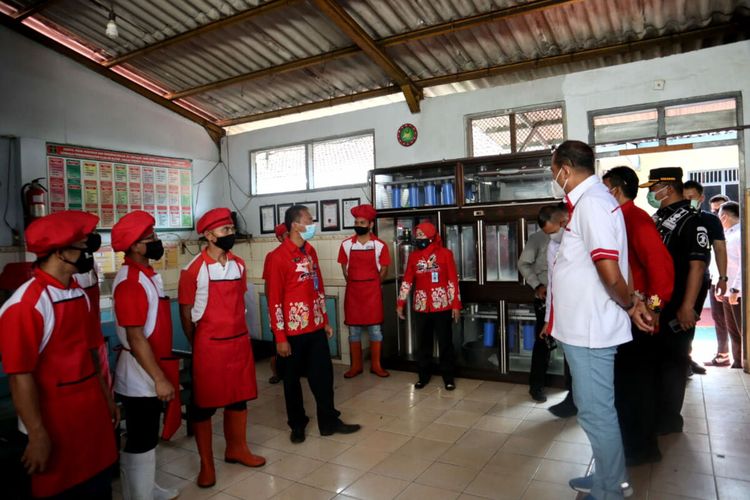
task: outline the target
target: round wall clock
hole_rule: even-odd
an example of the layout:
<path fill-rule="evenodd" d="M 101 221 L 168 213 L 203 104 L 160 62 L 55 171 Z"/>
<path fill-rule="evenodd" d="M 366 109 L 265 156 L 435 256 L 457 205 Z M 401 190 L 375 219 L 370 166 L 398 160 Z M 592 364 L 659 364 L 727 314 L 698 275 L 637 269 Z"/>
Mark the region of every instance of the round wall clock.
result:
<path fill-rule="evenodd" d="M 416 142 L 418 134 L 417 129 L 413 124 L 407 123 L 401 126 L 398 130 L 397 135 L 397 139 L 400 144 L 405 147 L 408 147 L 412 145 Z"/>

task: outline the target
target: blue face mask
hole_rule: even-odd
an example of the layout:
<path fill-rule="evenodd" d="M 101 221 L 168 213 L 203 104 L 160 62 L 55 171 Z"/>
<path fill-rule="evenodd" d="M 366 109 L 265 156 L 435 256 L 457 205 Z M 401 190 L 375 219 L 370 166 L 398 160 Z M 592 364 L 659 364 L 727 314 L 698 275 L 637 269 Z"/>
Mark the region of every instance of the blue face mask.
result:
<path fill-rule="evenodd" d="M 307 241 L 311 239 L 315 236 L 316 230 L 316 224 L 308 224 L 310 225 L 305 225 L 306 230 L 305 231 L 300 233 L 300 235 L 303 239 L 303 240 Z"/>

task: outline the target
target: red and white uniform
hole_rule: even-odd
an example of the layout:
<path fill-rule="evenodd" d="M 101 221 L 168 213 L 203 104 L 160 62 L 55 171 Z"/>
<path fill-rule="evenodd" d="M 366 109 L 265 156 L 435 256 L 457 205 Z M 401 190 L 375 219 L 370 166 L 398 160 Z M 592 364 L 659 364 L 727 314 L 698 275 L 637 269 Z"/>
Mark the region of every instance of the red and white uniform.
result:
<path fill-rule="evenodd" d="M 215 408 L 222 407 L 238 402 L 257 398 L 257 386 L 253 356 L 245 314 L 246 270 L 244 261 L 230 252 L 226 253 L 227 259 L 225 266 L 213 259 L 204 249 L 181 273 L 179 284 L 178 299 L 181 305 L 192 305 L 191 315 L 196 327 L 193 342 L 193 380 L 195 405 L 204 408 Z"/>
<path fill-rule="evenodd" d="M 306 241 L 301 250 L 289 239 L 287 239 L 268 256 L 267 282 L 266 286 L 271 317 L 271 327 L 277 343 L 286 342 L 288 336 L 300 335 L 323 329 L 328 322 L 325 305 L 325 290 L 315 249 Z"/>
<path fill-rule="evenodd" d="M 9 374 L 32 374 L 37 388 L 42 420 L 52 444 L 51 454 L 45 472 L 32 475 L 32 495 L 51 497 L 91 478 L 113 464 L 117 458 L 111 415 L 90 352 L 101 344 L 100 330 L 91 327 L 91 322 L 86 320 L 92 311 L 89 298 L 74 279 L 67 289 L 53 277 L 39 269 L 35 269 L 34 276 L 16 291 L 0 310 L 0 348 L 5 372 Z M 25 427 L 19 418 L 19 429 L 25 433 Z"/>
<path fill-rule="evenodd" d="M 343 241 L 340 248 L 337 262 L 347 267 L 347 282 L 344 305 L 345 315 L 345 324 L 356 326 L 365 326 L 381 324 L 383 320 L 383 305 L 380 272 L 383 267 L 389 265 L 391 261 L 387 245 L 372 234 L 371 239 L 363 244 L 358 241 L 357 234 Z"/>
<path fill-rule="evenodd" d="M 100 344 L 98 349 L 101 371 L 108 388 L 112 391 L 113 385 L 113 380 L 109 365 L 108 350 L 101 328 L 100 301 L 100 290 L 97 272 L 92 270 L 87 273 L 74 274 L 73 277 L 88 296 L 91 307 L 91 313 L 90 315 L 94 328 L 98 330 L 100 339 Z"/>
<path fill-rule="evenodd" d="M 397 305 L 403 307 L 408 299 L 410 291 L 414 287 L 414 295 L 413 306 L 415 311 L 421 313 L 438 312 L 461 308 L 461 301 L 457 273 L 453 253 L 438 242 L 434 242 L 423 250 L 416 249 L 409 257 L 407 267 L 399 293 Z"/>

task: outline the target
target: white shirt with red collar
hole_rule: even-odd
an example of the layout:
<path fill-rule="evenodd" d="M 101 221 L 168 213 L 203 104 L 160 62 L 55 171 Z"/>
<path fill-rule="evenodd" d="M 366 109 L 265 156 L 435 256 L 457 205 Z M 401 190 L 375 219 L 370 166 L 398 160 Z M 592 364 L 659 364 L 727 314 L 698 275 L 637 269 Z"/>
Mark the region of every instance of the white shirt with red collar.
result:
<path fill-rule="evenodd" d="M 625 310 L 610 296 L 600 278 L 595 265 L 597 261 L 605 259 L 616 260 L 622 274 L 627 280 L 628 272 L 628 257 L 626 229 L 622 212 L 617 202 L 597 176 L 591 175 L 567 195 L 566 200 L 571 216 L 555 260 L 552 276 L 552 335 L 564 343 L 580 347 L 595 348 L 613 347 L 632 340 L 630 318 Z"/>

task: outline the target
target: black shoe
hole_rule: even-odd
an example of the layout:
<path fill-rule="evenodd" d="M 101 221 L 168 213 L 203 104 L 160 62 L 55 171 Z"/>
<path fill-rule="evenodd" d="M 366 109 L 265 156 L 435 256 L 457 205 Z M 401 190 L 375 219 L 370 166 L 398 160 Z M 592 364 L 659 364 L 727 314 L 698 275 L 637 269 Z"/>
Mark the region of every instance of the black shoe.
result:
<path fill-rule="evenodd" d="M 628 457 L 626 455 L 626 467 L 634 467 L 646 464 L 654 463 L 658 463 L 662 460 L 662 456 L 659 450 L 650 453 L 644 454 L 640 454 Z"/>
<path fill-rule="evenodd" d="M 569 394 L 562 402 L 552 406 L 547 409 L 554 415 L 559 418 L 568 418 L 577 415 L 577 408 L 574 403 L 571 396 L 570 398 Z"/>
<path fill-rule="evenodd" d="M 690 368 L 694 374 L 697 374 L 702 375 L 706 374 L 706 370 L 705 368 L 694 361 L 690 360 Z"/>
<path fill-rule="evenodd" d="M 451 382 L 449 383 L 445 383 L 445 389 L 448 391 L 452 391 L 456 389 L 455 383 Z"/>
<path fill-rule="evenodd" d="M 731 368 L 736 369 L 742 369 L 742 363 L 739 361 L 734 361 L 731 366 Z"/>
<path fill-rule="evenodd" d="M 529 393 L 532 399 L 538 402 L 542 403 L 547 401 L 547 397 L 542 389 L 531 389 L 530 388 Z"/>
<path fill-rule="evenodd" d="M 347 424 L 342 421 L 339 418 L 333 428 L 325 429 L 319 429 L 321 436 L 329 436 L 335 433 L 344 434 L 351 434 L 357 432 L 362 428 L 359 424 Z"/>
<path fill-rule="evenodd" d="M 279 377 L 274 375 L 275 376 L 270 377 L 268 381 L 271 384 L 276 384 L 280 382 L 281 380 Z"/>
<path fill-rule="evenodd" d="M 678 426 L 674 425 L 676 426 L 667 426 L 661 427 L 657 429 L 657 435 L 662 436 L 674 433 L 682 433 L 683 431 L 682 426 Z"/>
<path fill-rule="evenodd" d="M 292 429 L 290 436 L 290 441 L 295 444 L 298 444 L 304 442 L 306 438 L 305 433 L 305 428 L 298 428 L 296 429 Z"/>
<path fill-rule="evenodd" d="M 430 381 L 418 381 L 418 382 L 414 384 L 415 389 L 421 389 L 425 387 L 429 382 Z"/>

